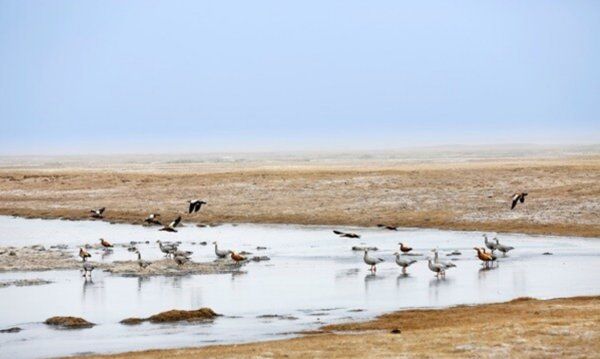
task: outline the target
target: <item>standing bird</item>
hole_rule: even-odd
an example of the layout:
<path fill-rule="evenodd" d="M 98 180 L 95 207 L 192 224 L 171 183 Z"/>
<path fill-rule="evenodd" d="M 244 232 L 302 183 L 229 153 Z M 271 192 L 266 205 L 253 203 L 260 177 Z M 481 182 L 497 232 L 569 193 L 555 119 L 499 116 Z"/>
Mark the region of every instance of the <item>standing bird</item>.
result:
<path fill-rule="evenodd" d="M 88 251 L 83 248 L 79 248 L 79 255 L 85 263 L 86 258 L 90 258 L 91 256 L 91 255 Z"/>
<path fill-rule="evenodd" d="M 481 249 L 476 247 L 472 248 L 477 251 L 477 257 L 482 261 L 484 266 L 488 267 L 491 262 L 492 264 L 495 259 L 492 253 L 486 253 L 484 249 L 482 247 Z"/>
<path fill-rule="evenodd" d="M 105 211 L 105 207 L 101 207 L 103 208 L 95 209 L 90 210 L 90 214 L 92 218 L 103 218 L 103 212 Z"/>
<path fill-rule="evenodd" d="M 89 262 L 87 262 L 85 258 L 84 258 L 82 266 L 83 272 L 83 277 L 85 277 L 87 278 L 89 274 L 90 279 L 93 271 L 95 267 Z"/>
<path fill-rule="evenodd" d="M 165 225 L 158 231 L 176 232 L 178 231 L 174 228 L 180 223 L 181 219 L 181 216 L 178 216 L 176 219 L 167 225 Z"/>
<path fill-rule="evenodd" d="M 437 249 L 433 249 L 432 251 L 434 254 L 434 263 L 437 263 L 441 265 L 446 269 L 454 267 L 456 267 L 456 263 L 455 265 L 452 261 L 447 261 L 439 260 L 438 252 Z"/>
<path fill-rule="evenodd" d="M 435 273 L 436 273 L 436 278 L 439 278 L 440 274 L 443 277 L 445 277 L 445 269 L 443 265 L 442 264 L 433 262 L 431 258 L 428 258 L 428 268 Z"/>
<path fill-rule="evenodd" d="M 100 240 L 100 244 L 106 249 L 112 248 L 114 246 L 109 242 L 107 241 L 102 238 L 98 239 Z"/>
<path fill-rule="evenodd" d="M 178 246 L 175 244 L 169 243 L 171 244 L 163 244 L 160 240 L 156 240 L 159 245 L 159 249 L 164 253 L 166 257 L 170 256 L 172 253 L 176 251 Z"/>
<path fill-rule="evenodd" d="M 224 258 L 231 253 L 233 253 L 232 251 L 228 250 L 220 250 L 219 251 L 217 241 L 213 242 L 215 249 L 215 253 L 218 258 Z"/>
<path fill-rule="evenodd" d="M 525 197 L 529 194 L 525 192 L 520 192 L 522 193 L 515 193 L 512 197 L 512 201 L 511 210 L 515 208 L 518 202 L 524 203 L 525 199 Z"/>
<path fill-rule="evenodd" d="M 243 256 L 232 251 L 231 252 L 231 259 L 233 260 L 238 264 L 246 260 L 246 257 Z"/>
<path fill-rule="evenodd" d="M 376 272 L 376 265 L 382 262 L 384 262 L 384 259 L 376 257 L 373 257 L 368 254 L 368 249 L 365 249 L 364 254 L 363 261 L 368 265 L 370 265 L 370 271 L 372 272 Z"/>
<path fill-rule="evenodd" d="M 495 240 L 489 240 L 487 236 L 487 234 L 483 234 L 485 245 L 492 253 L 497 249 L 497 244 L 493 241 Z"/>
<path fill-rule="evenodd" d="M 412 251 L 413 248 L 411 247 L 406 246 L 401 242 L 397 244 L 401 245 L 400 246 L 400 251 L 405 254 L 411 251 Z"/>
<path fill-rule="evenodd" d="M 138 251 L 134 252 L 137 254 L 137 261 L 140 268 L 144 269 L 150 265 L 151 263 L 147 261 L 142 260 L 141 255 L 142 254 Z"/>
<path fill-rule="evenodd" d="M 402 273 L 405 274 L 406 274 L 406 270 L 409 266 L 417 261 L 414 259 L 409 260 L 403 259 L 400 257 L 400 253 L 399 252 L 395 252 L 394 254 L 395 256 L 395 260 L 396 264 L 402 268 Z"/>
<path fill-rule="evenodd" d="M 383 224 L 377 224 L 377 227 L 382 228 L 389 229 L 387 230 L 397 231 L 397 227 L 396 226 L 392 226 Z"/>
<path fill-rule="evenodd" d="M 190 215 L 192 212 L 197 212 L 201 209 L 202 205 L 204 205 L 208 203 L 202 200 L 194 199 L 196 200 L 192 200 L 188 201 L 189 203 L 189 211 Z"/>
<path fill-rule="evenodd" d="M 333 233 L 343 238 L 360 238 L 360 235 L 354 233 L 348 232 L 344 232 L 336 230 L 333 230 Z"/>
<path fill-rule="evenodd" d="M 160 214 L 152 213 L 151 213 L 144 220 L 144 222 L 150 224 L 161 225 L 161 222 L 156 218 L 160 217 Z"/>
<path fill-rule="evenodd" d="M 506 252 L 507 254 L 509 251 L 514 249 L 515 248 L 511 246 L 507 246 L 500 244 L 498 239 L 496 238 L 494 238 L 494 239 L 496 243 L 496 247 L 499 251 L 503 253 L 503 256 L 506 256 Z"/>

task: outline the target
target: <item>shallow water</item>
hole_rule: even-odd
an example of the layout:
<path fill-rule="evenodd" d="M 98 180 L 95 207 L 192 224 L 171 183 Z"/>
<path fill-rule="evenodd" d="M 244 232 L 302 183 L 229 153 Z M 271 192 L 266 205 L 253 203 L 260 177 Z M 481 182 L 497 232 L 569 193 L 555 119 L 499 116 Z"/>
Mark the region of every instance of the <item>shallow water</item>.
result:
<path fill-rule="evenodd" d="M 125 278 L 94 271 L 93 282 L 85 282 L 79 271 L 0 272 L 0 281 L 25 278 L 40 278 L 55 281 L 49 285 L 0 288 L 0 329 L 16 326 L 23 328 L 20 333 L 0 334 L 0 358 L 50 357 L 80 353 L 104 353 L 153 348 L 166 348 L 273 339 L 287 337 L 300 330 L 317 329 L 321 324 L 369 318 L 385 312 L 406 308 L 433 307 L 503 301 L 522 296 L 545 298 L 600 294 L 600 241 L 596 239 L 510 235 L 500 235 L 502 243 L 518 247 L 493 270 L 482 270 L 472 246 L 483 246 L 481 233 L 415 229 L 407 229 L 396 232 L 372 228 L 351 228 L 364 236 L 360 239 L 343 239 L 333 235 L 329 227 L 269 225 L 224 225 L 210 228 L 184 227 L 177 233 L 159 232 L 156 227 L 113 225 L 103 222 L 24 219 L 0 216 L 0 246 L 68 244 L 74 253 L 84 243 L 96 243 L 102 237 L 116 244 L 132 241 L 150 241 L 138 247 L 146 260 L 162 258 L 155 240 L 181 240 L 182 248 L 194 251 L 193 259 L 198 261 L 214 260 L 213 247 L 190 244 L 194 242 L 217 240 L 223 248 L 249 251 L 256 255 L 269 255 L 272 261 L 247 264 L 241 274 L 198 275 L 182 277 Z M 392 257 L 399 241 L 407 242 L 419 253 L 429 254 L 431 248 L 438 247 L 444 260 L 451 259 L 444 254 L 456 249 L 462 252 L 444 281 L 434 278 L 424 258 L 410 267 L 408 276 L 402 276 Z M 207 306 L 224 315 L 211 323 L 188 325 L 179 324 L 124 326 L 117 322 L 128 317 L 145 317 L 169 309 L 193 309 Z M 80 316 L 99 325 L 91 329 L 61 330 L 49 328 L 41 322 L 54 315 Z M 374 276 L 362 261 L 362 253 L 350 251 L 351 246 L 363 243 L 381 248 L 376 254 L 386 259 Z M 102 251 L 92 250 L 93 259 L 108 261 L 135 258 L 124 248 L 118 247 L 102 259 Z M 297 319 L 257 319 L 257 315 L 276 314 L 292 316 Z M 553 252 L 551 256 L 541 255 L 545 251 Z M 258 252 L 256 246 L 269 248 Z"/>

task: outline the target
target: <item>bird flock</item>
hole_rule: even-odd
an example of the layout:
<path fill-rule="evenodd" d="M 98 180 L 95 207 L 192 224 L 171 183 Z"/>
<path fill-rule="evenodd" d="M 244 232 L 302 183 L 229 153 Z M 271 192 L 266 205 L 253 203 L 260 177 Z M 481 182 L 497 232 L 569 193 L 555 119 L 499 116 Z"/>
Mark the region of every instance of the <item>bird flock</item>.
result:
<path fill-rule="evenodd" d="M 514 247 L 501 244 L 496 237 L 491 240 L 484 233 L 484 244 L 487 249 L 482 247 L 474 247 L 477 257 L 485 268 L 490 268 L 497 264 L 497 257 L 494 251 L 500 251 L 505 257 L 509 251 L 514 250 Z M 403 274 L 407 274 L 407 268 L 414 264 L 418 260 L 410 257 L 417 257 L 423 255 L 412 252 L 413 248 L 400 241 L 398 251 L 393 253 L 395 259 L 395 263 L 401 268 Z M 434 273 L 437 278 L 444 278 L 448 269 L 456 267 L 454 262 L 440 259 L 437 248 L 434 248 L 429 252 L 433 253 L 433 257 L 427 257 L 428 267 Z M 371 248 L 364 248 L 363 262 L 369 266 L 369 270 L 374 274 L 377 270 L 377 265 L 385 261 L 383 258 L 370 255 Z M 453 256 L 462 254 L 458 251 L 454 251 L 447 255 Z M 336 235 L 340 231 L 334 231 Z"/>
<path fill-rule="evenodd" d="M 476 252 L 476 256 L 485 268 L 493 267 L 498 264 L 495 250 L 506 256 L 514 247 L 501 244 L 497 238 L 490 239 L 484 234 L 484 247 L 472 247 Z M 177 248 L 182 242 L 171 242 L 157 240 L 160 251 L 167 257 L 171 259 L 180 266 L 190 261 L 192 251 L 182 251 Z M 407 256 L 421 256 L 411 252 L 413 248 L 400 241 L 398 251 L 394 252 L 395 262 L 402 270 L 403 275 L 407 273 L 407 268 L 418 261 L 413 258 L 407 258 Z M 440 260 L 437 249 L 432 249 L 433 257 L 427 257 L 428 267 L 437 278 L 446 276 L 446 270 L 457 266 L 451 261 Z M 176 233 L 178 227 L 183 217 L 180 215 L 170 222 L 163 224 L 159 213 L 151 213 L 142 221 L 146 224 L 162 226 L 159 231 Z M 236 263 L 242 263 L 248 259 L 236 251 L 219 248 L 217 242 L 213 242 L 216 258 L 223 259 L 229 257 Z M 377 269 L 377 265 L 385 261 L 382 257 L 372 256 L 369 251 L 376 248 L 368 247 L 364 249 L 363 262 L 369 266 L 369 270 L 374 273 Z M 83 277 L 90 277 L 95 266 L 86 260 L 92 256 L 85 248 L 79 248 L 79 254 L 83 263 Z M 206 201 L 198 199 L 188 200 L 187 213 L 191 215 L 200 211 L 203 206 L 207 205 Z M 142 259 L 141 254 L 132 241 L 128 250 L 134 252 L 137 256 L 137 263 L 141 269 L 147 268 L 152 263 Z M 514 193 L 511 199 L 511 211 L 520 203 L 523 204 L 528 193 L 524 192 Z M 332 232 L 341 238 L 361 238 L 360 234 L 336 230 Z M 102 219 L 106 208 L 102 207 L 89 211 L 91 218 Z M 106 252 L 112 250 L 113 245 L 101 237 L 100 244 Z M 377 227 L 397 232 L 398 227 L 384 224 L 377 224 Z M 455 251 L 450 255 L 460 255 L 460 252 Z"/>
<path fill-rule="evenodd" d="M 181 266 L 189 262 L 193 253 L 192 251 L 185 251 L 179 250 L 180 241 L 165 241 L 157 240 L 159 250 L 168 258 L 172 259 L 177 265 Z M 147 225 L 154 225 L 161 226 L 158 231 L 177 233 L 177 228 L 182 219 L 181 215 L 170 222 L 163 224 L 160 219 L 161 215 L 158 213 L 151 213 L 142 221 Z M 213 242 L 215 255 L 219 259 L 225 259 L 228 257 L 235 263 L 240 264 L 248 260 L 247 258 L 238 252 L 227 249 L 219 249 L 217 242 Z M 92 256 L 85 248 L 79 247 L 79 256 L 82 260 L 82 268 L 83 276 L 87 278 L 91 278 L 91 274 L 95 267 L 88 260 Z M 136 253 L 138 266 L 142 269 L 149 267 L 153 263 L 142 259 L 141 254 L 137 248 L 135 242 L 131 242 L 127 250 Z M 198 199 L 188 201 L 188 214 L 197 213 L 208 202 Z M 99 208 L 90 210 L 90 217 L 96 219 L 103 219 L 106 207 Z M 107 254 L 114 248 L 113 244 L 100 237 L 100 245 Z"/>

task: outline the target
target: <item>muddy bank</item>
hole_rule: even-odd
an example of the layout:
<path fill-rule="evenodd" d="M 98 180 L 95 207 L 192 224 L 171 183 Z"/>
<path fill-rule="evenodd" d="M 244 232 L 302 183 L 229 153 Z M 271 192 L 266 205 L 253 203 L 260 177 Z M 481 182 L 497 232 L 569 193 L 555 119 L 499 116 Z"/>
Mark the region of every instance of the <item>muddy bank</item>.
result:
<path fill-rule="evenodd" d="M 547 300 L 521 299 L 505 303 L 473 306 L 462 306 L 439 310 L 410 310 L 385 315 L 369 322 L 328 326 L 307 336 L 291 339 L 235 345 L 223 345 L 192 349 L 154 350 L 102 356 L 92 356 L 84 358 L 121 358 L 125 359 L 142 358 L 254 358 L 258 357 L 293 358 L 355 358 L 448 357 L 453 358 L 476 357 L 552 358 L 559 357 L 596 357 L 600 349 L 600 297 L 580 297 L 575 298 Z"/>
<path fill-rule="evenodd" d="M 44 324 L 60 328 L 69 329 L 73 329 L 90 328 L 94 326 L 95 324 L 88 321 L 82 318 L 69 316 L 56 316 L 47 319 Z"/>
<path fill-rule="evenodd" d="M 216 313 L 210 308 L 202 308 L 195 310 L 172 310 L 156 314 L 146 318 L 127 318 L 121 321 L 120 324 L 131 325 L 136 325 L 144 322 L 159 323 L 173 323 L 185 321 L 189 323 L 210 321 L 221 315 Z"/>
<path fill-rule="evenodd" d="M 143 269 L 137 261 L 119 261 L 102 263 L 90 261 L 95 271 L 105 271 L 114 275 L 143 277 L 148 276 L 180 276 L 196 274 L 232 273 L 240 271 L 243 265 L 227 260 L 201 263 L 189 261 L 181 266 L 171 259 L 163 259 L 154 261 L 145 261 L 147 265 Z M 72 250 L 64 249 L 63 245 L 57 247 L 62 249 L 46 249 L 41 246 L 31 246 L 29 247 L 0 247 L 0 271 L 38 271 L 72 269 L 82 269 L 82 260 L 74 255 Z M 11 285 L 36 285 L 50 283 L 42 280 L 21 280 L 0 282 L 0 287 Z"/>
<path fill-rule="evenodd" d="M 131 172 L 127 166 L 112 166 L 104 170 L 51 168 L 40 169 L 22 168 L 0 169 L 0 214 L 45 218 L 88 219 L 90 207 L 106 207 L 103 221 L 142 224 L 147 213 L 140 213 L 141 208 L 160 213 L 167 222 L 183 213 L 183 223 L 271 223 L 372 226 L 382 223 L 395 226 L 600 237 L 600 156 L 544 159 L 482 159 L 476 162 L 379 164 L 318 167 L 307 163 L 300 167 L 280 166 L 248 169 L 230 167 L 224 172 L 216 168 L 209 172 L 194 170 L 194 164 L 187 165 L 184 170 L 176 165 L 144 166 L 144 172 Z M 192 193 L 200 193 L 208 203 L 198 214 L 187 215 L 187 201 Z M 527 191 L 529 195 L 525 203 L 510 211 L 510 197 L 516 191 Z"/>

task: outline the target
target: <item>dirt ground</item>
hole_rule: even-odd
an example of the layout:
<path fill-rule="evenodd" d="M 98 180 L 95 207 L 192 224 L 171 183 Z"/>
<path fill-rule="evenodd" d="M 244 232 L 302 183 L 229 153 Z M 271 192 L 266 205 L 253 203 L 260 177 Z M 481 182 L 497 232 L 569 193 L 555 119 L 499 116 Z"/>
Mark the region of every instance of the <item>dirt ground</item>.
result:
<path fill-rule="evenodd" d="M 531 299 L 518 299 L 507 303 L 473 306 L 463 306 L 440 310 L 418 310 L 404 311 L 386 315 L 369 322 L 324 327 L 324 333 L 308 335 L 294 339 L 235 345 L 213 346 L 195 349 L 155 350 L 129 353 L 107 356 L 91 356 L 86 358 L 110 358 L 115 359 L 156 358 L 415 358 L 508 358 L 588 358 L 597 357 L 600 350 L 600 297 L 581 297 L 543 301 Z M 395 328 L 402 332 L 398 334 L 390 333 Z"/>
<path fill-rule="evenodd" d="M 91 165 L 55 163 L 32 166 L 20 165 L 0 166 L 0 214 L 31 217 L 80 219 L 88 217 L 90 208 L 107 207 L 104 221 L 140 223 L 149 212 L 159 212 L 166 222 L 183 213 L 184 222 L 208 223 L 227 222 L 281 223 L 372 226 L 381 223 L 401 226 L 561 235 L 600 236 L 600 154 L 587 156 L 561 156 L 549 158 L 482 158 L 474 160 L 393 161 L 373 160 L 344 161 L 328 163 L 315 162 L 189 163 L 126 163 Z M 209 204 L 196 214 L 187 215 L 187 201 L 193 198 L 205 199 Z M 529 192 L 526 202 L 510 211 L 510 197 L 516 191 Z"/>

